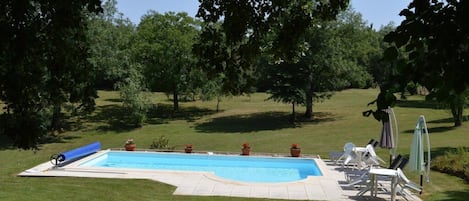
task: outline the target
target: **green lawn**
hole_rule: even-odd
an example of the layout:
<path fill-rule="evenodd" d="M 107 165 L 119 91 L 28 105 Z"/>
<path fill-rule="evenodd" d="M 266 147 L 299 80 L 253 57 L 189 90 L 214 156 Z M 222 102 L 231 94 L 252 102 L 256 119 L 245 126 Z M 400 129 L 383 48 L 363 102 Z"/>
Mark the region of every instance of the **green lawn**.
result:
<path fill-rule="evenodd" d="M 314 110 L 316 119 L 312 121 L 293 124 L 288 122 L 292 106 L 265 100 L 268 96 L 260 93 L 249 96 L 224 98 L 220 105 L 220 111 L 216 113 L 216 102 L 181 102 L 181 113 L 171 113 L 171 103 L 163 94 L 152 94 L 152 101 L 158 106 L 153 108 L 148 123 L 141 128 L 135 129 L 126 126 L 122 119 L 123 113 L 119 100 L 118 92 L 100 91 L 96 112 L 92 115 L 80 118 L 69 118 L 69 128 L 63 133 L 43 144 L 38 152 L 11 149 L 4 138 L 0 144 L 0 200 L 143 200 L 219 200 L 219 197 L 203 197 L 173 196 L 174 187 L 152 181 L 138 180 L 68 178 L 27 178 L 15 177 L 18 173 L 48 160 L 50 155 L 96 141 L 100 141 L 104 148 L 120 148 L 128 138 L 134 138 L 138 148 L 148 149 L 153 141 L 163 135 L 169 138 L 169 144 L 177 149 L 183 149 L 184 144 L 192 143 L 195 150 L 202 150 L 218 152 L 239 152 L 243 142 L 250 142 L 253 152 L 264 153 L 281 153 L 288 154 L 291 143 L 298 143 L 302 149 L 302 153 L 319 155 L 327 159 L 329 151 L 340 151 L 346 142 L 353 142 L 358 145 L 365 144 L 371 138 L 379 139 L 381 123 L 376 121 L 371 117 L 366 118 L 361 116 L 361 112 L 368 109 L 375 109 L 375 106 L 365 106 L 378 95 L 378 90 L 348 90 L 337 93 L 331 100 L 315 104 Z M 441 154 L 449 148 L 469 145 L 469 138 L 465 135 L 469 133 L 468 121 L 462 127 L 453 129 L 449 110 L 434 109 L 435 105 L 423 101 L 423 97 L 411 97 L 406 101 L 400 101 L 395 109 L 399 124 L 399 153 L 408 155 L 413 131 L 419 114 L 425 115 L 431 136 L 432 155 Z M 422 198 L 426 200 L 465 200 L 469 195 L 469 186 L 461 179 L 432 171 L 430 184 L 425 183 Z M 389 151 L 378 148 L 377 152 L 383 158 L 388 158 Z M 414 181 L 418 181 L 417 176 L 406 172 Z M 222 198 L 226 200 L 247 200 L 244 198 Z M 298 112 L 303 112 L 305 108 L 297 108 Z"/>

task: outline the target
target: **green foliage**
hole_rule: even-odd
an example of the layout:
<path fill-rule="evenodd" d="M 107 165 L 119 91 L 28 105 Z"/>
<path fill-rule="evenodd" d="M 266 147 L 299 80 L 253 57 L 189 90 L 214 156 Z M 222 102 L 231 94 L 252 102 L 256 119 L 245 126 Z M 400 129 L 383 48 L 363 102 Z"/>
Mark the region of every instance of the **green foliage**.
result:
<path fill-rule="evenodd" d="M 412 82 L 410 82 L 406 85 L 405 90 L 411 94 L 409 95 L 414 95 L 418 93 L 418 88 L 420 87 L 419 85 Z"/>
<path fill-rule="evenodd" d="M 51 117 L 51 113 L 46 110 L 42 110 L 35 113 L 31 112 L 20 113 L 4 114 L 1 115 L 1 123 L 0 128 L 2 128 L 2 134 L 6 134 L 12 141 L 14 146 L 23 149 L 38 149 L 38 144 L 44 137 L 46 135 L 47 129 L 50 124 Z"/>
<path fill-rule="evenodd" d="M 215 23 L 214 25 L 209 27 L 205 26 L 202 27 L 202 32 L 198 38 L 197 42 L 194 46 L 193 51 L 197 58 L 197 66 L 202 69 L 202 71 L 206 73 L 209 80 L 213 80 L 216 84 L 221 78 L 221 92 L 226 95 L 239 95 L 244 93 L 248 93 L 250 88 L 254 81 L 255 73 L 253 62 L 255 59 L 247 55 L 250 50 L 245 46 L 243 49 L 230 47 L 227 43 L 226 34 L 221 32 L 221 23 Z M 237 69 L 239 65 L 242 69 Z"/>
<path fill-rule="evenodd" d="M 154 11 L 150 11 L 143 16 L 141 22 L 137 28 L 137 37 L 135 47 L 135 57 L 144 67 L 144 74 L 149 87 L 153 91 L 161 91 L 169 94 L 173 94 L 174 106 L 174 110 L 178 110 L 178 96 L 188 91 L 191 79 L 191 76 L 199 76 L 199 74 L 191 74 L 195 61 L 192 52 L 192 45 L 198 32 L 198 22 L 185 13 L 175 13 L 171 12 L 163 14 L 160 14 Z"/>
<path fill-rule="evenodd" d="M 269 1 L 239 1 L 235 3 L 228 1 L 201 1 L 197 16 L 204 20 L 199 42 L 193 47 L 199 58 L 199 66 L 203 67 L 209 74 L 209 78 L 215 78 L 223 75 L 224 93 L 241 94 L 249 91 L 253 83 L 254 65 L 261 54 L 266 52 L 272 55 L 272 61 L 284 61 L 291 62 L 296 61 L 306 47 L 304 41 L 304 35 L 313 23 L 314 20 L 333 19 L 341 9 L 346 9 L 348 0 L 317 1 L 305 0 L 283 1 Z"/>
<path fill-rule="evenodd" d="M 350 9 L 340 15 L 338 20 L 329 22 L 318 22 L 307 30 L 305 34 L 305 43 L 308 48 L 304 50 L 303 54 L 296 63 L 284 62 L 280 64 L 266 67 L 267 80 L 271 80 L 272 82 L 268 92 L 272 94 L 271 99 L 283 102 L 306 106 L 305 117 L 312 118 L 312 110 L 313 102 L 319 102 L 330 98 L 334 91 L 343 89 L 349 87 L 363 87 L 368 86 L 371 81 L 371 76 L 366 69 L 369 64 L 369 60 L 368 55 L 378 51 L 374 46 L 375 38 L 369 39 L 375 33 L 364 25 L 360 15 Z"/>
<path fill-rule="evenodd" d="M 91 40 L 90 55 L 88 59 L 93 66 L 96 78 L 96 86 L 103 88 L 115 88 L 119 90 L 121 97 L 127 116 L 127 122 L 136 127 L 141 127 L 145 120 L 149 107 L 149 99 L 144 95 L 145 87 L 144 78 L 141 74 L 141 67 L 133 57 L 133 45 L 135 34 L 135 30 L 134 26 L 129 19 L 123 18 L 123 14 L 118 12 L 116 6 L 118 1 L 114 0 L 108 0 L 103 3 L 104 12 L 99 14 L 90 13 L 88 36 Z"/>
<path fill-rule="evenodd" d="M 361 14 L 356 12 L 350 7 L 348 9 L 340 13 L 337 20 L 326 24 L 323 26 L 329 26 L 328 34 L 331 41 L 328 45 L 333 47 L 333 56 L 331 60 L 336 60 L 337 64 L 336 65 L 342 68 L 340 71 L 336 70 L 343 75 L 342 82 L 346 88 L 366 88 L 371 86 L 372 81 L 372 76 L 368 70 L 371 65 L 372 67 L 373 57 L 381 53 L 379 46 L 379 36 L 371 27 L 367 26 L 366 21 L 362 18 Z M 338 78 L 334 81 L 338 82 Z M 338 87 L 340 89 L 345 87 Z"/>
<path fill-rule="evenodd" d="M 5 134 L 11 137 L 15 145 L 22 148 L 35 148 L 40 139 L 46 134 L 45 128 L 51 127 L 45 119 L 49 110 L 54 107 L 59 108 L 66 102 L 79 103 L 81 107 L 88 111 L 94 109 L 94 99 L 97 95 L 94 86 L 94 76 L 93 71 L 86 59 L 89 46 L 86 35 L 86 17 L 83 11 L 96 12 L 101 11 L 100 0 L 82 0 L 71 2 L 67 1 L 8 0 L 0 2 L 0 13 L 5 14 L 0 16 L 0 67 L 0 98 L 6 106 L 8 128 Z M 52 117 L 56 120 L 60 117 L 60 113 L 54 112 Z"/>
<path fill-rule="evenodd" d="M 249 1 L 244 1 L 234 4 L 230 2 L 220 1 L 202 1 L 197 16 L 203 19 L 208 27 L 213 27 L 212 25 L 224 17 L 221 31 L 226 34 L 226 41 L 229 46 L 239 46 L 239 48 L 247 48 L 251 54 L 256 54 L 266 34 L 273 30 L 276 31 L 270 51 L 277 57 L 284 60 L 291 59 L 297 56 L 298 47 L 302 44 L 302 37 L 311 24 L 316 19 L 333 19 L 338 14 L 339 10 L 347 8 L 348 1 L 341 0 L 325 1 L 295 0 L 293 1 L 257 1 L 253 3 Z M 248 34 L 248 38 L 244 37 Z"/>
<path fill-rule="evenodd" d="M 448 151 L 443 155 L 437 157 L 432 160 L 431 167 L 434 171 L 435 170 L 457 176 L 464 179 L 469 182 L 469 148 L 459 147 L 453 151 Z"/>
<path fill-rule="evenodd" d="M 147 113 L 150 107 L 150 101 L 148 97 L 143 93 L 145 90 L 143 81 L 143 77 L 138 70 L 132 70 L 138 68 L 134 67 L 130 70 L 130 76 L 122 81 L 116 84 L 117 87 L 120 91 L 120 95 L 125 109 L 128 116 L 128 122 L 136 127 L 141 127 L 146 119 Z"/>
<path fill-rule="evenodd" d="M 153 141 L 151 145 L 150 144 L 150 149 L 160 149 L 174 150 L 174 147 L 171 147 L 169 144 L 169 140 L 165 135 L 161 135 L 158 139 L 154 140 Z"/>
<path fill-rule="evenodd" d="M 403 91 L 407 83 L 400 77 L 400 68 L 402 68 L 408 60 L 407 55 L 404 50 L 404 48 L 396 48 L 387 42 L 383 40 L 386 35 L 391 32 L 395 30 L 396 26 L 392 23 L 388 24 L 388 25 L 381 27 L 379 31 L 376 33 L 379 42 L 378 45 L 379 51 L 371 56 L 371 59 L 369 69 L 370 74 L 372 74 L 374 79 L 374 84 L 381 86 L 386 85 L 391 86 L 391 90 L 396 91 Z M 389 60 L 385 58 L 395 58 L 397 59 Z"/>
<path fill-rule="evenodd" d="M 209 80 L 206 74 L 200 69 L 193 69 L 190 74 L 199 74 L 197 75 L 192 75 L 191 78 L 192 78 L 191 82 L 190 82 L 192 86 L 189 86 L 189 90 L 194 94 L 199 96 L 201 100 L 206 101 L 212 100 L 213 98 L 221 95 L 222 94 L 221 87 L 222 87 L 221 78 L 212 80 Z"/>
<path fill-rule="evenodd" d="M 97 14 L 93 13 L 88 14 L 90 19 L 87 25 L 88 29 L 87 35 L 90 39 L 90 56 L 87 58 L 93 67 L 95 73 L 96 85 L 98 88 L 113 89 L 115 83 L 121 81 L 128 76 L 128 70 L 131 66 L 131 64 L 136 62 L 132 57 L 132 50 L 135 34 L 135 26 L 131 23 L 129 19 L 123 17 L 123 14 L 118 12 L 116 6 L 118 1 L 114 0 L 106 0 L 103 5 L 104 11 L 105 12 Z"/>
<path fill-rule="evenodd" d="M 399 73 L 404 87 L 407 82 L 412 81 L 421 84 L 427 88 L 433 93 L 437 93 L 438 100 L 450 104 L 453 116 L 455 126 L 461 126 L 463 109 L 462 101 L 455 101 L 455 99 L 466 99 L 465 93 L 469 84 L 469 71 L 467 67 L 467 62 L 469 59 L 469 41 L 467 37 L 469 33 L 469 17 L 465 11 L 469 6 L 467 1 L 445 1 L 447 2 L 428 0 L 414 0 L 407 8 L 402 10 L 400 14 L 407 18 L 396 29 L 385 36 L 385 41 L 392 42 L 395 46 L 386 51 L 386 56 L 392 61 L 397 61 L 396 49 L 402 47 L 408 55 L 408 62 L 398 66 Z"/>

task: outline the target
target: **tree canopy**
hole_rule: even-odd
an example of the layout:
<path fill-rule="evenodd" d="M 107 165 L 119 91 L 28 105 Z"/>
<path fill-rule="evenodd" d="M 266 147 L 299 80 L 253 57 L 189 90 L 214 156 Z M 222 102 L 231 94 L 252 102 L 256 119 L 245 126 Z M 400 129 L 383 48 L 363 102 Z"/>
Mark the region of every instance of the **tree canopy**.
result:
<path fill-rule="evenodd" d="M 87 24 L 88 30 L 87 32 L 90 43 L 88 62 L 89 61 L 94 69 L 96 80 L 96 87 L 99 89 L 113 89 L 115 84 L 132 74 L 129 71 L 131 64 L 136 61 L 132 57 L 132 50 L 135 39 L 135 26 L 129 19 L 124 18 L 123 14 L 118 12 L 117 7 L 117 0 L 105 0 L 103 3 L 103 13 L 96 14 L 94 13 L 90 13 L 89 20 Z"/>
<path fill-rule="evenodd" d="M 173 94 L 174 109 L 178 111 L 178 104 L 179 96 L 183 91 L 187 89 L 188 82 L 190 82 L 191 70 L 195 64 L 195 60 L 192 54 L 192 46 L 197 35 L 199 26 L 197 21 L 187 15 L 187 13 L 175 13 L 171 12 L 163 14 L 151 11 L 142 17 L 142 20 L 137 29 L 137 39 L 135 47 L 136 51 L 135 53 L 137 58 L 144 66 L 145 75 L 151 89 L 155 91 L 162 91 L 168 93 Z"/>
<path fill-rule="evenodd" d="M 223 74 L 225 81 L 224 89 L 238 95 L 249 88 L 238 83 L 251 83 L 253 65 L 262 52 L 268 52 L 275 61 L 291 61 L 297 59 L 304 47 L 304 34 L 315 19 L 334 19 L 338 12 L 346 8 L 348 4 L 348 0 L 313 1 L 309 0 L 278 1 L 264 0 L 247 0 L 233 1 L 211 0 L 200 0 L 201 4 L 199 8 L 197 16 L 202 18 L 204 22 L 200 39 L 198 44 L 202 44 L 196 50 L 201 66 L 214 77 L 218 77 L 217 74 Z"/>
<path fill-rule="evenodd" d="M 39 0 L 5 0 L 0 2 L 0 47 L 0 97 L 6 106 L 6 114 L 2 115 L 3 132 L 13 140 L 14 145 L 23 148 L 35 148 L 47 129 L 51 127 L 51 116 L 57 118 L 56 108 L 67 102 L 75 102 L 88 109 L 93 109 L 96 92 L 93 87 L 93 72 L 87 62 L 88 50 L 88 44 L 86 36 L 86 17 L 83 11 L 85 9 L 91 12 L 98 12 L 102 10 L 100 0 L 55 1 Z"/>
<path fill-rule="evenodd" d="M 333 21 L 318 21 L 305 32 L 305 44 L 307 48 L 297 62 L 282 62 L 281 64 L 268 67 L 269 74 L 268 78 L 272 83 L 269 92 L 274 100 L 306 106 L 306 111 L 304 116 L 310 120 L 313 116 L 313 102 L 318 101 L 322 101 L 332 96 L 334 91 L 352 87 L 358 87 L 360 88 L 369 86 L 371 82 L 371 75 L 367 73 L 367 68 L 370 64 L 369 57 L 379 52 L 377 45 L 378 41 L 375 33 L 370 28 L 366 26 L 360 14 L 355 12 L 350 8 L 339 14 L 338 19 Z"/>
<path fill-rule="evenodd" d="M 401 63 L 397 67 L 404 81 L 413 81 L 421 84 L 427 87 L 436 99 L 449 104 L 454 118 L 455 126 L 461 125 L 464 105 L 466 100 L 469 81 L 469 70 L 468 66 L 469 58 L 469 13 L 467 12 L 469 8 L 469 2 L 460 0 L 447 0 L 447 2 L 431 0 L 415 0 L 399 13 L 406 18 L 395 30 L 386 35 L 385 41 L 392 42 L 395 46 L 388 48 L 385 53 L 388 59 L 392 60 L 398 58 L 398 52 L 397 48 L 403 47 L 409 58 L 408 63 Z"/>

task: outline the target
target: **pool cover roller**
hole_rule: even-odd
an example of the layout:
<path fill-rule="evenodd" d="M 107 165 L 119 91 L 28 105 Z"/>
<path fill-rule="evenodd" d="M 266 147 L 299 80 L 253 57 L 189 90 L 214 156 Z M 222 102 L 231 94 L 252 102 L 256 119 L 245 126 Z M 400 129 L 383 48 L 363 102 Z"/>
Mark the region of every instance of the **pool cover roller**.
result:
<path fill-rule="evenodd" d="M 81 147 L 68 151 L 51 156 L 51 161 L 54 165 L 58 165 L 65 162 L 65 161 L 69 161 L 73 160 L 89 155 L 98 151 L 101 150 L 101 146 L 100 142 L 95 142 L 82 147 Z"/>

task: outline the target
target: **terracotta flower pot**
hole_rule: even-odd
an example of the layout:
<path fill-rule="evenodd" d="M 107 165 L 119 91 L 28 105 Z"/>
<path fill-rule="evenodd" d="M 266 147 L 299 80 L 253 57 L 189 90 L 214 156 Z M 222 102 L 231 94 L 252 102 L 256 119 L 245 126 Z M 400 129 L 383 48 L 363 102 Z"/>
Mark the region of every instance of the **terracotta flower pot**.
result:
<path fill-rule="evenodd" d="M 292 157 L 299 157 L 301 152 L 301 149 L 299 148 L 291 148 L 290 151 Z"/>
<path fill-rule="evenodd" d="M 241 155 L 250 155 L 250 147 L 244 147 L 241 149 L 242 153 Z"/>
<path fill-rule="evenodd" d="M 136 147 L 136 144 L 126 144 L 125 146 L 125 150 L 128 151 L 135 151 Z"/>
<path fill-rule="evenodd" d="M 192 153 L 193 149 L 193 145 L 191 144 L 186 144 L 185 147 L 184 151 L 186 152 L 184 153 Z"/>

